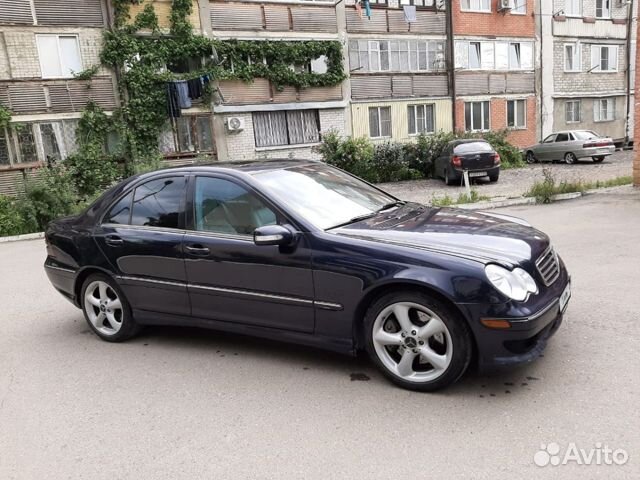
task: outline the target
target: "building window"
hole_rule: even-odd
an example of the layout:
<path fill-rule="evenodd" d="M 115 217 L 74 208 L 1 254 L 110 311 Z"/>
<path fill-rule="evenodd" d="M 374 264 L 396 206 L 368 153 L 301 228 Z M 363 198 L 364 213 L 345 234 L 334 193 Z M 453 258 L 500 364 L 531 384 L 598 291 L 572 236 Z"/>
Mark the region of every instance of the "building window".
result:
<path fill-rule="evenodd" d="M 184 154 L 204 152 L 212 152 L 214 148 L 211 119 L 209 115 L 186 115 L 175 119 L 175 123 L 167 123 L 165 128 L 159 139 L 159 147 L 161 152 L 165 155 L 170 156 L 174 154 Z"/>
<path fill-rule="evenodd" d="M 615 120 L 615 99 L 611 98 L 605 99 L 598 99 L 594 100 L 594 121 L 598 122 L 602 122 L 611 121 Z"/>
<path fill-rule="evenodd" d="M 74 35 L 48 35 L 36 35 L 37 46 L 42 78 L 59 78 L 72 77 L 74 73 L 82 71 L 82 63 L 78 41 L 78 37 Z"/>
<path fill-rule="evenodd" d="M 263 112 L 253 112 L 253 119 L 255 142 L 256 147 L 262 147 L 303 144 L 316 143 L 320 141 L 320 127 L 319 114 L 318 110 L 293 110 L 291 111 Z"/>
<path fill-rule="evenodd" d="M 426 105 L 410 105 L 407 107 L 408 117 L 408 131 L 409 135 L 414 135 L 422 133 L 432 133 L 435 131 L 434 104 L 428 104 Z"/>
<path fill-rule="evenodd" d="M 465 102 L 465 127 L 466 131 L 482 131 L 490 129 L 490 110 L 489 101 L 483 101 L 479 102 Z"/>
<path fill-rule="evenodd" d="M 469 42 L 469 69 L 480 69 L 482 65 L 481 44 L 480 42 Z"/>
<path fill-rule="evenodd" d="M 520 43 L 509 43 L 509 69 L 521 69 L 521 48 Z"/>
<path fill-rule="evenodd" d="M 391 137 L 391 112 L 390 107 L 369 107 L 369 130 L 371 138 L 376 138 Z"/>
<path fill-rule="evenodd" d="M 468 11 L 491 12 L 491 0 L 461 0 L 461 10 Z"/>
<path fill-rule="evenodd" d="M 522 99 L 523 100 L 507 100 L 507 127 L 510 128 L 519 129 L 526 128 L 526 100 Z"/>
<path fill-rule="evenodd" d="M 571 100 L 565 102 L 565 119 L 566 123 L 576 123 L 581 122 L 581 100 Z"/>
<path fill-rule="evenodd" d="M 564 44 L 564 72 L 577 72 L 581 71 L 580 48 L 580 44 L 573 43 L 569 44 Z"/>
<path fill-rule="evenodd" d="M 0 165 L 6 166 L 40 162 L 46 162 L 50 164 L 63 160 L 68 156 L 76 151 L 76 136 L 77 120 L 65 120 L 48 122 L 15 125 L 0 131 Z"/>
<path fill-rule="evenodd" d="M 433 8 L 435 5 L 435 0 L 400 0 L 400 4 L 401 6 L 408 5 L 412 5 L 417 7 L 418 9 L 422 7 L 426 7 Z"/>
<path fill-rule="evenodd" d="M 618 46 L 592 45 L 591 50 L 591 71 L 596 72 L 616 72 L 618 68 Z"/>
<path fill-rule="evenodd" d="M 611 18 L 611 11 L 610 0 L 596 0 L 596 18 L 600 18 L 607 19 Z"/>
<path fill-rule="evenodd" d="M 565 0 L 565 12 L 566 16 L 573 17 L 582 17 L 582 0 Z"/>
<path fill-rule="evenodd" d="M 374 72 L 381 71 L 399 71 L 403 72 L 416 71 L 436 71 L 445 69 L 445 49 L 443 41 L 393 40 L 389 41 L 383 40 L 370 41 L 364 40 L 352 40 L 349 45 L 350 67 L 352 71 Z"/>
<path fill-rule="evenodd" d="M 510 13 L 513 14 L 526 14 L 526 0 L 513 0 L 513 8 L 512 8 Z"/>

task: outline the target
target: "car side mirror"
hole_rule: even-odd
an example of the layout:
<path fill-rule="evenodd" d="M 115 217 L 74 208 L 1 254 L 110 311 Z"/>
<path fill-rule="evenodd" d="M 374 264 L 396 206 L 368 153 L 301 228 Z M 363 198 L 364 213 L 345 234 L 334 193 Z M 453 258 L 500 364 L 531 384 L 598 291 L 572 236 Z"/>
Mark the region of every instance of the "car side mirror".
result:
<path fill-rule="evenodd" d="M 255 245 L 260 246 L 287 246 L 292 244 L 295 236 L 293 231 L 286 227 L 281 225 L 268 225 L 255 229 L 253 235 Z"/>

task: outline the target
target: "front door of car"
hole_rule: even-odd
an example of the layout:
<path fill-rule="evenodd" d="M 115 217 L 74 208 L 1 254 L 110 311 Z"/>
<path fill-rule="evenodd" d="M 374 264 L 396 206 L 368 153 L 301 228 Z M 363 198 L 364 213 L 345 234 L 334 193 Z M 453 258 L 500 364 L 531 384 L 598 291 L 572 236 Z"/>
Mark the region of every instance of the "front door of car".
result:
<path fill-rule="evenodd" d="M 571 151 L 570 142 L 570 137 L 568 133 L 558 133 L 555 140 L 554 147 L 552 150 L 551 160 L 560 160 L 564 158 L 565 153 Z"/>
<path fill-rule="evenodd" d="M 134 310 L 165 313 L 187 316 L 191 313 L 187 291 L 182 244 L 184 234 L 185 208 L 187 176 L 168 174 L 138 185 L 114 203 L 95 232 L 96 241 L 109 262 L 117 280 Z"/>
<path fill-rule="evenodd" d="M 312 333 L 314 326 L 313 287 L 311 264 L 311 253 L 304 234 L 298 233 L 295 245 L 286 247 L 276 246 L 257 246 L 253 240 L 253 232 L 257 227 L 275 224 L 290 225 L 288 219 L 264 198 L 248 186 L 231 177 L 199 175 L 190 179 L 187 213 L 187 229 L 184 239 L 185 264 L 193 316 L 198 318 L 270 327 Z"/>
<path fill-rule="evenodd" d="M 552 134 L 547 137 L 539 144 L 535 150 L 535 155 L 538 161 L 547 161 L 552 160 L 553 155 L 552 150 L 554 146 L 554 142 L 557 134 Z"/>

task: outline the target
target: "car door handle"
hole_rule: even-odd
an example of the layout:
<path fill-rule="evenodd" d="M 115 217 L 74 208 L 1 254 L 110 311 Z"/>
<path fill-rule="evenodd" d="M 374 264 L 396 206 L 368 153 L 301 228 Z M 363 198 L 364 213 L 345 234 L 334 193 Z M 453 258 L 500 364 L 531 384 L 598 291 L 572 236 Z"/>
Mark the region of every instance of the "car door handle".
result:
<path fill-rule="evenodd" d="M 187 252 L 193 255 L 204 256 L 208 255 L 210 253 L 210 249 L 201 245 L 197 244 L 193 245 L 186 245 L 185 248 Z"/>
<path fill-rule="evenodd" d="M 115 235 L 106 235 L 105 240 L 106 244 L 112 246 L 120 246 L 124 244 L 124 240 L 119 237 Z"/>

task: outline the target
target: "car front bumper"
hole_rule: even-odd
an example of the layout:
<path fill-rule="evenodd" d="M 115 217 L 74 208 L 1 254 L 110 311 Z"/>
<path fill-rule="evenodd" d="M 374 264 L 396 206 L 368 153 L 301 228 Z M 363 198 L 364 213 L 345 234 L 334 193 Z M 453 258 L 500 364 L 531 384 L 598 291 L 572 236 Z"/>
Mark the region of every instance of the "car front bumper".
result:
<path fill-rule="evenodd" d="M 570 283 L 570 278 L 565 273 L 556 283 L 548 301 L 542 307 L 526 316 L 495 315 L 495 310 L 491 307 L 482 307 L 478 305 L 467 305 L 467 310 L 474 319 L 471 325 L 475 335 L 478 352 L 478 365 L 481 370 L 490 370 L 495 368 L 528 363 L 539 357 L 546 347 L 548 339 L 555 334 L 562 322 L 568 305 L 568 300 L 563 309 L 560 308 L 560 297 Z M 506 321 L 510 327 L 501 329 L 489 328 L 482 324 L 481 320 L 487 318 Z"/>

